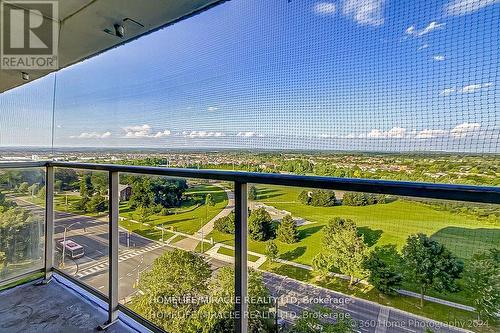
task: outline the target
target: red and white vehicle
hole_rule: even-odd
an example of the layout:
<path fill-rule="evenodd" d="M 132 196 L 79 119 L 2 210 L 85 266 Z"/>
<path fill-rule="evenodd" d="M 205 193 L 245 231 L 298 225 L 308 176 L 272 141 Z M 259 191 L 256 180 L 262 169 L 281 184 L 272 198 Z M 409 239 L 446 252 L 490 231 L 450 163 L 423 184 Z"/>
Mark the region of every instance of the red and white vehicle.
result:
<path fill-rule="evenodd" d="M 56 247 L 58 251 L 66 253 L 65 254 L 65 256 L 74 259 L 79 258 L 84 256 L 84 249 L 82 246 L 71 240 L 62 241 L 64 240 L 60 239 L 58 239 L 56 243 Z"/>

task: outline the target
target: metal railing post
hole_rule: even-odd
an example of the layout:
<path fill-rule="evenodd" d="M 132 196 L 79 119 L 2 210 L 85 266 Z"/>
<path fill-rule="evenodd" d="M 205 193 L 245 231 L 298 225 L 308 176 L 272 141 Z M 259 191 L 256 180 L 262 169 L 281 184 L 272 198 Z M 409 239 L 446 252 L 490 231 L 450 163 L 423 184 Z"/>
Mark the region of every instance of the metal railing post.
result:
<path fill-rule="evenodd" d="M 235 332 L 240 333 L 246 333 L 248 330 L 248 280 L 247 255 L 248 214 L 247 195 L 247 183 L 244 183 L 236 181 L 235 184 L 235 319 Z"/>
<path fill-rule="evenodd" d="M 45 191 L 46 191 L 45 202 L 45 235 L 44 244 L 45 248 L 44 255 L 44 279 L 41 283 L 45 283 L 49 282 L 52 276 L 53 266 L 53 256 L 54 220 L 54 168 L 48 165 L 46 168 Z"/>
<path fill-rule="evenodd" d="M 119 236 L 119 227 L 118 223 L 119 215 L 119 192 L 118 188 L 119 182 L 119 172 L 109 172 L 109 212 L 108 251 L 109 272 L 108 273 L 109 283 L 108 294 L 108 319 L 106 323 L 98 327 L 99 330 L 105 330 L 115 322 L 118 318 L 118 258 Z"/>

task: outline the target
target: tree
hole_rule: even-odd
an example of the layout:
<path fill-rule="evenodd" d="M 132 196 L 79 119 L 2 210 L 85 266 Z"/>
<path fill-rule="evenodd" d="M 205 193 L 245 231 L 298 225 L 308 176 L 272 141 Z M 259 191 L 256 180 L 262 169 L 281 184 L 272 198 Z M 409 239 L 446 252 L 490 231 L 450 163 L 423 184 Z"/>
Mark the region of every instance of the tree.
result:
<path fill-rule="evenodd" d="M 312 267 L 314 272 L 318 273 L 320 278 L 324 278 L 328 276 L 332 267 L 331 262 L 327 256 L 322 253 L 319 253 L 313 258 L 312 263 Z"/>
<path fill-rule="evenodd" d="M 214 222 L 214 229 L 227 234 L 234 234 L 235 232 L 235 214 L 233 210 L 231 213 L 226 216 L 222 217 L 218 219 Z"/>
<path fill-rule="evenodd" d="M 193 253 L 177 250 L 167 251 L 159 257 L 154 260 L 152 267 L 141 275 L 137 285 L 140 292 L 133 299 L 130 305 L 132 309 L 151 321 L 162 327 L 165 331 L 174 333 L 197 332 L 193 327 L 196 323 L 197 311 L 200 305 L 190 299 L 201 299 L 208 294 L 208 280 L 211 275 L 210 265 L 201 257 Z M 185 301 L 187 295 L 189 300 Z"/>
<path fill-rule="evenodd" d="M 488 251 L 475 254 L 472 258 L 468 266 L 465 275 L 465 280 L 469 294 L 472 300 L 479 318 L 486 320 L 496 321 L 500 312 L 500 249 L 491 249 Z"/>
<path fill-rule="evenodd" d="M 3 261 L 4 267 L 9 263 L 17 263 L 24 260 L 34 258 L 38 259 L 42 221 L 40 217 L 32 215 L 30 212 L 19 207 L 10 207 L 4 212 L 0 214 L 0 252 L 4 253 L 5 258 Z"/>
<path fill-rule="evenodd" d="M 314 206 L 318 206 L 325 207 L 334 206 L 336 203 L 336 199 L 335 192 L 330 190 L 313 190 L 311 196 L 311 198 L 310 205 Z"/>
<path fill-rule="evenodd" d="M 299 239 L 299 233 L 296 226 L 295 222 L 290 214 L 284 216 L 281 222 L 278 226 L 277 231 L 277 239 L 285 243 L 290 244 L 297 242 Z"/>
<path fill-rule="evenodd" d="M 129 304 L 132 309 L 168 332 L 177 333 L 229 333 L 234 331 L 234 302 L 235 298 L 234 285 L 234 267 L 222 267 L 212 274 L 210 266 L 202 257 L 190 252 L 175 250 L 171 252 L 166 252 L 155 260 L 150 270 L 142 274 L 137 285 L 140 291 Z M 256 300 L 249 303 L 249 332 L 270 332 L 273 324 L 269 321 L 270 295 L 263 282 L 261 273 L 249 269 L 248 276 L 248 291 L 249 299 Z"/>
<path fill-rule="evenodd" d="M 326 207 L 333 206 L 336 204 L 336 200 L 335 191 L 316 189 L 311 191 L 305 190 L 300 193 L 298 198 L 301 203 L 308 205 Z"/>
<path fill-rule="evenodd" d="M 308 190 L 304 190 L 299 194 L 298 198 L 301 203 L 305 205 L 309 205 L 310 203 L 310 195 L 309 197 L 310 191 Z"/>
<path fill-rule="evenodd" d="M 404 261 L 406 265 L 407 276 L 411 281 L 420 285 L 421 303 L 422 308 L 424 304 L 424 295 L 428 290 L 445 291 L 457 291 L 456 280 L 459 279 L 463 270 L 463 262 L 456 258 L 450 251 L 437 241 L 431 239 L 424 234 L 420 233 L 418 234 L 409 236 L 402 252 Z"/>
<path fill-rule="evenodd" d="M 97 213 L 106 211 L 108 208 L 108 201 L 102 195 L 98 193 L 93 196 L 86 204 L 86 212 Z"/>
<path fill-rule="evenodd" d="M 153 193 L 153 199 L 154 203 L 162 206 L 168 208 L 180 206 L 182 202 L 182 196 L 185 191 L 188 187 L 186 179 L 175 179 L 162 177 L 153 179 L 150 183 L 149 191 Z"/>
<path fill-rule="evenodd" d="M 147 223 L 152 213 L 150 209 L 143 206 L 139 206 L 135 211 L 135 212 L 133 215 L 135 220 L 136 220 L 141 223 Z"/>
<path fill-rule="evenodd" d="M 80 196 L 83 197 L 87 197 L 87 198 L 93 195 L 94 191 L 93 184 L 92 186 L 91 176 L 89 173 L 86 173 L 81 177 L 80 182 Z"/>
<path fill-rule="evenodd" d="M 158 205 L 168 208 L 179 206 L 182 202 L 182 195 L 187 188 L 187 182 L 184 180 L 165 178 L 156 178 L 136 177 L 132 179 L 132 194 L 130 200 L 130 205 L 132 209 L 142 206 L 148 208 L 152 208 Z"/>
<path fill-rule="evenodd" d="M 205 200 L 205 204 L 207 207 L 210 206 L 214 206 L 215 204 L 215 202 L 213 198 L 212 193 L 211 195 L 210 193 L 206 195 Z"/>
<path fill-rule="evenodd" d="M 61 192 L 63 187 L 63 182 L 60 180 L 56 180 L 54 184 L 54 188 L 56 192 Z"/>
<path fill-rule="evenodd" d="M 27 193 L 29 188 L 29 184 L 26 182 L 24 182 L 20 184 L 18 188 L 18 192 L 21 193 Z"/>
<path fill-rule="evenodd" d="M 333 311 L 327 308 L 322 307 L 318 307 L 313 310 L 306 310 L 298 317 L 290 328 L 285 332 L 292 333 L 354 333 L 355 322 L 350 318 L 349 314 L 337 313 L 333 313 Z M 320 318 L 336 318 L 335 322 L 333 323 L 320 320 Z"/>
<path fill-rule="evenodd" d="M 255 186 L 253 185 L 251 185 L 248 191 L 248 199 L 253 201 L 257 199 L 257 190 Z"/>
<path fill-rule="evenodd" d="M 279 255 L 279 253 L 277 245 L 272 241 L 268 241 L 266 245 L 266 256 L 271 262 L 275 262 Z"/>
<path fill-rule="evenodd" d="M 389 295 L 397 295 L 397 290 L 401 287 L 402 279 L 402 275 L 397 270 L 395 266 L 400 262 L 400 257 L 396 250 L 395 246 L 387 246 L 383 247 L 378 247 L 372 251 L 367 259 L 364 263 L 363 267 L 369 271 L 368 281 L 377 289 L 382 293 Z"/>
<path fill-rule="evenodd" d="M 39 198 L 44 199 L 46 198 L 46 187 L 44 186 L 42 187 L 38 190 L 37 195 Z"/>
<path fill-rule="evenodd" d="M 368 250 L 362 236 L 359 236 L 356 225 L 352 220 L 336 217 L 327 224 L 323 229 L 323 234 L 322 243 L 326 256 L 330 259 L 333 266 L 339 269 L 342 273 L 350 276 L 350 281 L 349 286 L 353 285 L 355 276 L 365 275 L 366 271 L 363 266 L 368 254 Z"/>
<path fill-rule="evenodd" d="M 264 241 L 270 239 L 272 236 L 273 231 L 272 226 L 272 219 L 269 213 L 263 208 L 259 208 L 252 211 L 250 215 L 248 226 L 250 238 L 257 241 Z"/>
<path fill-rule="evenodd" d="M 234 289 L 234 268 L 226 266 L 218 270 L 211 278 L 209 284 L 209 290 L 208 294 L 213 301 L 208 302 L 200 307 L 198 316 L 199 320 L 196 332 L 213 333 L 233 333 L 235 325 L 234 318 L 234 301 L 235 296 Z M 249 310 L 248 319 L 248 331 L 253 333 L 262 332 L 271 332 L 273 327 L 273 323 L 268 309 L 272 306 L 269 292 L 263 282 L 262 273 L 250 269 L 248 273 L 248 293 L 250 301 L 248 305 Z"/>
<path fill-rule="evenodd" d="M 54 176 L 55 177 L 55 181 L 60 181 L 61 183 L 61 190 L 70 190 L 78 188 L 78 176 L 77 172 L 73 169 L 65 168 L 56 168 Z"/>
<path fill-rule="evenodd" d="M 345 192 L 343 196 L 342 203 L 343 205 L 352 206 L 363 206 L 381 203 L 387 203 L 387 196 L 368 193 L 354 192 Z"/>

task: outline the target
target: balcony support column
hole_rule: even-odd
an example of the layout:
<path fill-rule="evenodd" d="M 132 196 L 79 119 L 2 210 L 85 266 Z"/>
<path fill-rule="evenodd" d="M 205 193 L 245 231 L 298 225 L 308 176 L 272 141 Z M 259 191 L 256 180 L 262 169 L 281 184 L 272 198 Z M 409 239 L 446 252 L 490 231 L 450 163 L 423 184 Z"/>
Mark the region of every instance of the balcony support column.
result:
<path fill-rule="evenodd" d="M 248 278 L 247 255 L 248 248 L 247 244 L 248 226 L 248 214 L 247 191 L 247 183 L 235 181 L 235 186 L 235 314 L 236 322 L 235 332 L 240 333 L 246 333 L 248 330 Z"/>
<path fill-rule="evenodd" d="M 54 232 L 54 167 L 50 166 L 46 166 L 45 189 L 46 193 L 45 200 L 45 220 L 44 245 L 45 249 L 44 254 L 44 278 L 41 283 L 44 284 L 48 283 L 52 277 L 53 268 Z"/>
<path fill-rule="evenodd" d="M 109 266 L 108 279 L 108 319 L 106 323 L 98 327 L 99 330 L 105 330 L 115 322 L 118 318 L 118 258 L 119 236 L 119 226 L 118 222 L 119 218 L 119 191 L 118 187 L 119 183 L 119 172 L 109 171 L 109 220 L 108 243 L 108 258 Z"/>

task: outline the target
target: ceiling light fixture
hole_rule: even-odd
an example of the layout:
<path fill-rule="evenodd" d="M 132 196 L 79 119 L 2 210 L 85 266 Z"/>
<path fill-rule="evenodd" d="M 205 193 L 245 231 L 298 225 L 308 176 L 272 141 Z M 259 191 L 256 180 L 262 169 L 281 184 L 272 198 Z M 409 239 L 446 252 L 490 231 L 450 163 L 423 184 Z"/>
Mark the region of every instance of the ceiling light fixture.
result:
<path fill-rule="evenodd" d="M 125 34 L 125 29 L 124 25 L 123 25 L 116 23 L 113 26 L 113 30 L 108 28 L 104 29 L 104 32 L 113 36 L 119 37 L 120 38 L 124 38 Z M 127 17 L 122 20 L 124 23 L 129 22 L 141 27 L 144 28 L 143 24 L 135 20 L 128 17 Z"/>

